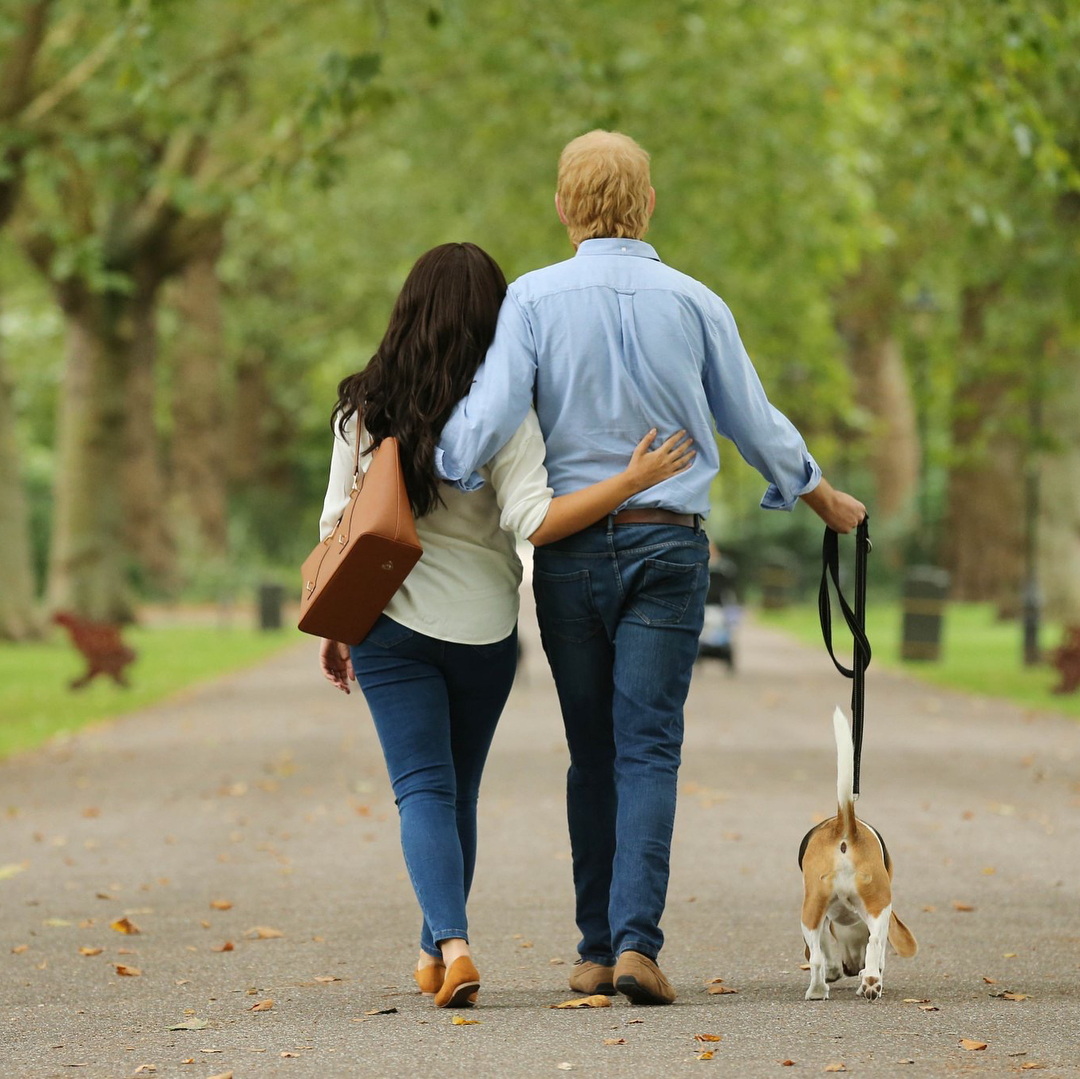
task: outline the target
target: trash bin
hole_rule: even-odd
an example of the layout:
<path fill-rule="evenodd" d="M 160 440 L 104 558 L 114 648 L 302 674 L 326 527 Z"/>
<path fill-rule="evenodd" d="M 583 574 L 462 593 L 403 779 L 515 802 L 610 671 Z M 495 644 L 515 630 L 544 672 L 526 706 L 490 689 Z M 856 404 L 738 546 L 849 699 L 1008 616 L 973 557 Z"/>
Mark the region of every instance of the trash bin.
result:
<path fill-rule="evenodd" d="M 946 570 L 929 566 L 913 566 L 908 569 L 904 577 L 902 597 L 902 627 L 901 656 L 904 660 L 936 661 L 940 658 L 942 626 L 950 576 Z"/>
<path fill-rule="evenodd" d="M 282 628 L 282 609 L 285 597 L 285 588 L 278 584 L 264 583 L 258 586 L 258 597 L 259 629 L 264 630 L 276 630 Z"/>
<path fill-rule="evenodd" d="M 761 565 L 760 578 L 762 589 L 762 606 L 766 609 L 782 609 L 792 602 L 798 583 L 798 562 L 794 555 L 782 548 L 773 548 L 764 553 Z"/>
<path fill-rule="evenodd" d="M 705 603 L 703 628 L 699 641 L 699 658 L 714 658 L 726 663 L 730 674 L 734 671 L 734 632 L 741 614 L 738 599 L 736 563 L 718 554 L 709 565 L 709 585 Z"/>

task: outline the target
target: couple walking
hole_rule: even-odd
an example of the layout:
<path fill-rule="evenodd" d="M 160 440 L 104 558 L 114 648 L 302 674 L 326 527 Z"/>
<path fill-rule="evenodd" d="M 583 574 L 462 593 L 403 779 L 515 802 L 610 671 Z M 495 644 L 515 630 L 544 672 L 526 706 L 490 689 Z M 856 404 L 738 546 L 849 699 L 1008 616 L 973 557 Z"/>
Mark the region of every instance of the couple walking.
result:
<path fill-rule="evenodd" d="M 836 531 L 850 531 L 866 513 L 861 503 L 827 484 L 794 425 L 770 405 L 725 304 L 703 285 L 663 264 L 644 237 L 655 204 L 647 154 L 632 138 L 595 130 L 567 144 L 559 160 L 556 209 L 577 253 L 567 261 L 526 274 L 508 288 L 497 264 L 474 244 L 446 244 L 422 255 L 407 278 L 378 351 L 364 370 L 342 381 L 334 414 L 335 443 L 321 529 L 328 536 L 348 499 L 357 437 L 363 450 L 396 435 L 424 555 L 360 646 L 323 641 L 320 664 L 326 677 L 346 693 L 355 677 L 373 715 L 399 810 L 404 858 L 423 916 L 416 981 L 442 1007 L 475 1003 L 481 980 L 470 953 L 466 908 L 476 853 L 476 804 L 484 762 L 515 673 L 519 566 L 514 534 L 535 544 L 534 591 L 543 644 L 556 684 L 570 753 L 567 805 L 580 944 L 570 988 L 587 994 L 624 992 L 635 1004 L 670 1004 L 676 993 L 658 966 L 686 700 L 697 649 L 707 582 L 708 540 L 701 526 L 719 464 L 714 425 L 769 482 L 762 507 L 790 510 L 801 497 Z"/>

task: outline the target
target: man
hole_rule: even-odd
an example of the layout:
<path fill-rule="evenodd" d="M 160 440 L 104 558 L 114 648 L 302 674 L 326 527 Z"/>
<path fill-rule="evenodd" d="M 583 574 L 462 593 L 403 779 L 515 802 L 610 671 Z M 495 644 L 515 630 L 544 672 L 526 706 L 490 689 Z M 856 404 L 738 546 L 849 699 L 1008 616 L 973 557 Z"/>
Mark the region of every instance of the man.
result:
<path fill-rule="evenodd" d="M 543 644 L 556 682 L 570 753 L 567 794 L 578 926 L 582 935 L 571 988 L 586 993 L 625 993 L 634 1003 L 671 1004 L 676 993 L 655 963 L 664 939 L 658 926 L 666 898 L 686 695 L 694 664 L 707 584 L 708 541 L 700 526 L 719 462 L 712 424 L 770 481 L 762 507 L 790 510 L 801 497 L 836 531 L 851 531 L 866 513 L 863 504 L 827 484 L 794 426 L 769 404 L 726 305 L 703 285 L 663 264 L 643 239 L 655 204 L 647 154 L 630 137 L 595 130 L 567 144 L 559 160 L 556 209 L 576 250 L 575 258 L 525 275 L 509 287 L 490 351 L 467 398 L 460 403 L 443 432 L 436 459 L 441 474 L 467 489 L 479 481 L 472 473 L 508 440 L 535 401 L 546 443 L 549 484 L 561 496 L 621 470 L 644 431 L 656 426 L 661 438 L 683 428 L 694 438 L 698 456 L 690 469 L 632 498 L 614 516 L 535 554 L 534 588 Z"/>

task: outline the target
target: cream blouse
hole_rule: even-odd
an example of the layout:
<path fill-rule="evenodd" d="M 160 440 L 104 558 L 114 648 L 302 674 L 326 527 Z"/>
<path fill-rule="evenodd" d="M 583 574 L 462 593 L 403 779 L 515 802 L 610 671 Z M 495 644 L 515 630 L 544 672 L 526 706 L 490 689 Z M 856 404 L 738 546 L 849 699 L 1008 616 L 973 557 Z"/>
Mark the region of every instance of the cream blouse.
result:
<path fill-rule="evenodd" d="M 508 637 L 517 620 L 522 567 L 515 550 L 515 533 L 528 537 L 542 524 L 553 496 L 544 464 L 545 446 L 536 414 L 532 410 L 509 441 L 479 472 L 487 482 L 477 491 L 466 494 L 447 484 L 439 486 L 443 504 L 415 522 L 424 553 L 384 612 L 407 628 L 446 641 L 471 644 L 491 644 Z M 350 500 L 356 440 L 356 414 L 347 423 L 344 439 L 336 430 L 328 486 L 320 522 L 320 540 L 329 535 Z M 361 454 L 361 466 L 366 473 L 372 457 Z M 366 431 L 362 431 L 361 451 L 371 444 Z"/>

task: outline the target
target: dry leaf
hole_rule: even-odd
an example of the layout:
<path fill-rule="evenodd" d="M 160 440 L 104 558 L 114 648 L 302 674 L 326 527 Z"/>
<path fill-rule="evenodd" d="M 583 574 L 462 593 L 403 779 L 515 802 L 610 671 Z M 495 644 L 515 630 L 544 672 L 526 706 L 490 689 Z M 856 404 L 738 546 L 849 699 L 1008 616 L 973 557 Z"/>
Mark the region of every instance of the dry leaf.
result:
<path fill-rule="evenodd" d="M 395 1007 L 383 1009 L 372 1009 L 364 1013 L 368 1016 L 378 1015 L 395 1014 L 399 1010 Z"/>
<path fill-rule="evenodd" d="M 623 1038 L 607 1038 L 603 1040 L 603 1045 L 619 1045 L 626 1044 L 626 1040 Z"/>
<path fill-rule="evenodd" d="M 808 963 L 799 964 L 798 970 L 806 971 L 810 971 L 810 964 Z"/>
<path fill-rule="evenodd" d="M 983 976 L 983 980 L 985 984 L 992 985 L 997 984 L 997 980 L 991 977 Z"/>
<path fill-rule="evenodd" d="M 452 1019 L 452 1024 L 457 1026 L 466 1025 L 477 1025 L 482 1021 L 475 1019 L 468 1019 L 461 1016 L 454 1016 Z"/>
<path fill-rule="evenodd" d="M 1012 1001 L 1022 1001 L 1028 999 L 1027 994 L 1010 992 L 1005 992 L 1000 994 L 1001 998 Z"/>
<path fill-rule="evenodd" d="M 157 1071 L 156 1065 L 152 1064 L 145 1064 L 137 1066 L 133 1074 L 137 1075 L 141 1073 L 151 1073 Z"/>
<path fill-rule="evenodd" d="M 573 1069 L 573 1065 L 569 1062 L 561 1062 L 556 1066 L 558 1070 L 568 1071 Z"/>
<path fill-rule="evenodd" d="M 925 1004 L 930 1002 L 928 998 L 904 998 L 902 1002 L 906 1003 Z"/>
<path fill-rule="evenodd" d="M 794 1066 L 796 1062 L 790 1058 L 779 1062 L 781 1066 L 786 1067 L 790 1067 Z"/>
<path fill-rule="evenodd" d="M 1028 1061 L 1021 1064 L 1020 1069 L 1023 1070 L 1038 1070 L 1045 1069 L 1049 1066 L 1044 1063 Z"/>
<path fill-rule="evenodd" d="M 1012 952 L 1002 953 L 1002 958 L 1016 958 L 1018 953 Z"/>
<path fill-rule="evenodd" d="M 525 948 L 530 948 L 534 947 L 533 942 L 528 940 L 521 940 L 519 946 Z"/>
<path fill-rule="evenodd" d="M 207 1028 L 209 1024 L 208 1020 L 199 1018 L 191 1018 L 180 1023 L 168 1027 L 168 1031 L 191 1030 L 201 1030 Z"/>
<path fill-rule="evenodd" d="M 180 1062 L 182 1065 L 193 1064 L 194 1062 L 194 1058 L 186 1058 Z"/>
<path fill-rule="evenodd" d="M 936 1012 L 940 1010 L 938 1007 L 931 1004 L 921 1004 L 918 1009 L 927 1012 Z"/>
<path fill-rule="evenodd" d="M 212 950 L 216 952 L 229 952 L 234 950 L 235 947 L 232 941 L 225 941 L 222 945 L 214 947 Z"/>
<path fill-rule="evenodd" d="M 44 926 L 51 927 L 67 927 L 72 925 L 72 922 L 68 920 L 60 918 L 52 917 L 53 918 L 44 919 L 42 923 Z"/>
<path fill-rule="evenodd" d="M 20 954 L 24 953 L 28 950 L 29 946 L 25 944 L 14 946 L 11 950 L 12 954 Z"/>
<path fill-rule="evenodd" d="M 826 1072 L 843 1072 L 847 1070 L 843 1062 L 839 1062 L 828 1064 L 823 1070 Z"/>
<path fill-rule="evenodd" d="M 29 863 L 10 863 L 0 867 L 0 880 L 9 879 L 22 872 L 27 868 Z"/>
<path fill-rule="evenodd" d="M 251 1006 L 248 1010 L 253 1011 L 262 1012 L 271 1010 L 274 1005 L 273 999 L 266 999 Z"/>
<path fill-rule="evenodd" d="M 266 926 L 255 926 L 247 930 L 244 935 L 250 939 L 274 939 L 283 937 L 284 933 L 274 928 Z"/>
<path fill-rule="evenodd" d="M 740 990 L 719 984 L 715 984 L 708 987 L 708 993 L 712 995 L 721 995 L 738 993 Z"/>
<path fill-rule="evenodd" d="M 710 1050 L 706 1050 L 696 1055 L 696 1059 L 701 1060 L 710 1060 L 714 1058 L 714 1051 Z"/>
<path fill-rule="evenodd" d="M 703 1042 L 717 1042 L 721 1041 L 723 1036 L 711 1034 L 698 1034 L 694 1036 L 696 1041 Z"/>
<path fill-rule="evenodd" d="M 604 995 L 594 995 L 588 997 L 571 999 L 558 1004 L 550 1005 L 550 1008 L 555 1009 L 596 1008 L 612 1007 L 610 998 Z"/>
<path fill-rule="evenodd" d="M 987 1043 L 965 1038 L 961 1038 L 959 1043 L 962 1048 L 968 1051 L 981 1051 L 987 1049 Z"/>
<path fill-rule="evenodd" d="M 317 983 L 321 983 L 326 984 L 342 980 L 340 977 L 328 975 L 317 976 L 313 979 Z"/>
<path fill-rule="evenodd" d="M 280 1058 L 298 1058 L 299 1054 L 284 1050 L 280 1052 Z"/>
<path fill-rule="evenodd" d="M 221 1073 L 209 1077 L 209 1079 L 233 1079 L 233 1074 L 232 1070 L 227 1072 Z"/>
<path fill-rule="evenodd" d="M 122 917 L 110 923 L 110 928 L 118 932 L 130 935 L 134 934 L 138 934 L 142 931 L 126 917 Z"/>
<path fill-rule="evenodd" d="M 973 912 L 976 908 L 969 904 L 954 900 L 952 904 L 954 910 L 960 912 Z"/>
<path fill-rule="evenodd" d="M 720 984 L 725 980 L 721 977 L 715 977 L 710 979 L 705 980 L 704 984 L 707 986 L 709 985 Z"/>
<path fill-rule="evenodd" d="M 135 977 L 142 975 L 141 969 L 117 963 L 114 966 L 116 973 L 121 976 L 128 976 Z"/>
<path fill-rule="evenodd" d="M 233 905 L 231 901 L 220 899 L 210 901 L 211 909 L 222 911 L 226 911 L 231 909 Z"/>
<path fill-rule="evenodd" d="M 99 947 L 80 947 L 79 953 L 84 956 L 95 956 L 100 954 L 103 952 L 103 948 Z"/>
<path fill-rule="evenodd" d="M 627 1025 L 640 1024 L 644 1024 L 645 1021 L 642 1019 L 632 1019 L 627 1021 Z"/>
<path fill-rule="evenodd" d="M 560 958 L 553 958 L 548 961 L 552 965 L 565 965 L 565 961 Z"/>

